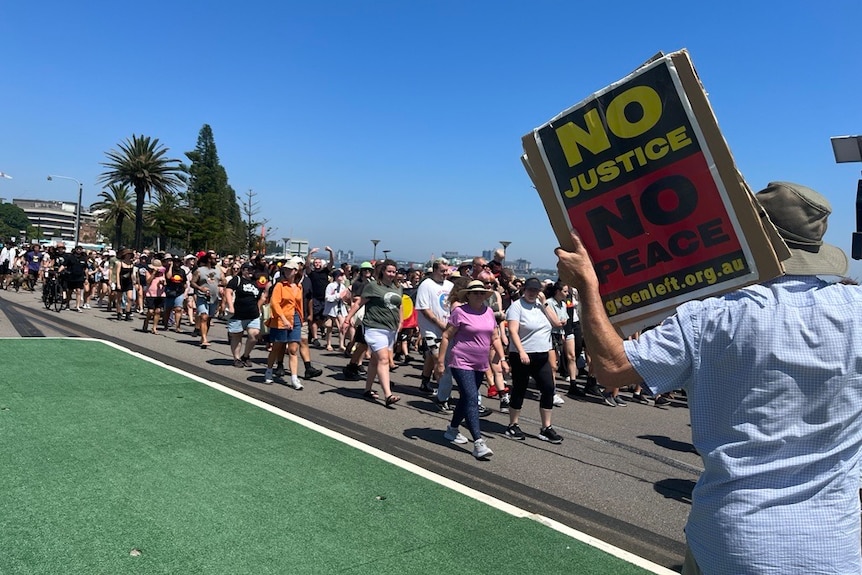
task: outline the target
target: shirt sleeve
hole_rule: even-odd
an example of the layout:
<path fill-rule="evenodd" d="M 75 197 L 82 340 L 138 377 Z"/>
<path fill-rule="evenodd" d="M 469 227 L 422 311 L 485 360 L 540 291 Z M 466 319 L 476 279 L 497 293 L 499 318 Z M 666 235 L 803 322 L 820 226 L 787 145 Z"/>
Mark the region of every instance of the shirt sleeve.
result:
<path fill-rule="evenodd" d="M 675 315 L 667 319 L 657 327 L 642 333 L 637 340 L 625 340 L 624 345 L 625 353 L 634 368 L 643 379 L 644 383 L 654 395 L 687 388 L 692 380 L 696 361 L 695 354 L 693 325 L 696 317 L 692 312 L 694 306 L 685 305 L 680 307 Z"/>

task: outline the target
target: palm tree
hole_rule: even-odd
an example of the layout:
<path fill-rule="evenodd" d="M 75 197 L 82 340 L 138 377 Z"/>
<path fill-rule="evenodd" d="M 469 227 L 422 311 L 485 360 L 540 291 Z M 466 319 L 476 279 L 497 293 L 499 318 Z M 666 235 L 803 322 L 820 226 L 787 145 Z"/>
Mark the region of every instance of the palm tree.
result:
<path fill-rule="evenodd" d="M 106 190 L 102 190 L 99 195 L 100 200 L 90 206 L 92 211 L 101 211 L 100 218 L 104 221 L 112 221 L 114 226 L 115 234 L 114 248 L 118 250 L 122 242 L 122 232 L 123 224 L 126 219 L 131 220 L 134 216 L 134 209 L 131 200 L 130 189 L 125 184 L 111 184 Z"/>
<path fill-rule="evenodd" d="M 167 247 L 167 241 L 163 247 L 162 240 L 180 238 L 189 224 L 189 218 L 185 217 L 185 213 L 183 209 L 181 195 L 174 193 L 157 193 L 155 202 L 148 204 L 145 208 L 145 223 L 156 234 L 157 242 L 157 252 Z"/>
<path fill-rule="evenodd" d="M 144 136 L 139 137 L 133 134 L 132 138 L 119 144 L 119 151 L 113 150 L 106 153 L 109 161 L 101 164 L 108 169 L 99 178 L 99 182 L 109 184 L 125 184 L 133 187 L 136 195 L 135 214 L 135 228 L 134 247 L 139 250 L 143 248 L 143 220 L 145 199 L 154 191 L 160 194 L 174 193 L 182 183 L 180 165 L 180 160 L 164 158 L 169 149 L 159 145 L 159 140 Z"/>

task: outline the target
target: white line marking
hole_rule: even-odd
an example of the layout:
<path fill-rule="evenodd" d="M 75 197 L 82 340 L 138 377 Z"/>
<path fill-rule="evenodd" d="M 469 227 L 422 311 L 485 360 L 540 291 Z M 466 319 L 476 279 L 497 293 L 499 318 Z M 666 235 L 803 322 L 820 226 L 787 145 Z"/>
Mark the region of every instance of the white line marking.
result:
<path fill-rule="evenodd" d="M 253 398 L 232 389 L 156 360 L 112 342 L 93 338 L 68 338 L 51 337 L 39 339 L 63 339 L 69 341 L 85 341 L 101 343 L 205 385 L 226 394 L 322 434 L 403 469 L 516 517 L 532 519 L 552 529 L 651 572 L 661 575 L 679 575 L 677 573 L 613 545 L 539 514 L 533 514 L 523 509 L 466 486 L 337 432 Z"/>

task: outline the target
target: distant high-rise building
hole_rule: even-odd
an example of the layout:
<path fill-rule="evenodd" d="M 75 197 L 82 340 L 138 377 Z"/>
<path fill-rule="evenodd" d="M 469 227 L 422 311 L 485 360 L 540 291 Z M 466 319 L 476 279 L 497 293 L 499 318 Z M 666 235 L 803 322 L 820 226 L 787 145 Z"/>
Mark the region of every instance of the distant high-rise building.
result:
<path fill-rule="evenodd" d="M 58 241 L 74 242 L 75 238 L 76 210 L 77 204 L 73 202 L 54 200 L 13 199 L 12 203 L 22 209 L 26 214 L 31 225 L 39 230 L 40 237 L 47 240 Z M 80 241 L 84 243 L 93 243 L 97 241 L 97 231 L 98 227 L 95 216 L 82 210 L 80 221 L 81 230 Z"/>

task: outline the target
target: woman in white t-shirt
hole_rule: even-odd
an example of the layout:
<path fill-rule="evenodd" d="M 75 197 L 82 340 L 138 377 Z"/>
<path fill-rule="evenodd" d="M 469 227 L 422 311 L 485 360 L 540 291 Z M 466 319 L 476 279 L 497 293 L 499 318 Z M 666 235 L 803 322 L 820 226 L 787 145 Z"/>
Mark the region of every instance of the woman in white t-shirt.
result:
<path fill-rule="evenodd" d="M 518 424 L 520 413 L 530 377 L 535 380 L 540 391 L 540 406 L 541 428 L 538 436 L 540 440 L 556 444 L 562 443 L 562 439 L 551 426 L 551 415 L 554 405 L 555 385 L 549 355 L 551 348 L 551 336 L 552 326 L 547 308 L 538 300 L 542 285 L 537 278 L 530 278 L 524 283 L 523 295 L 508 308 L 506 316 L 509 333 L 509 363 L 511 368 L 512 386 L 510 396 L 509 425 L 505 433 L 507 437 L 524 441 L 525 437 Z"/>

